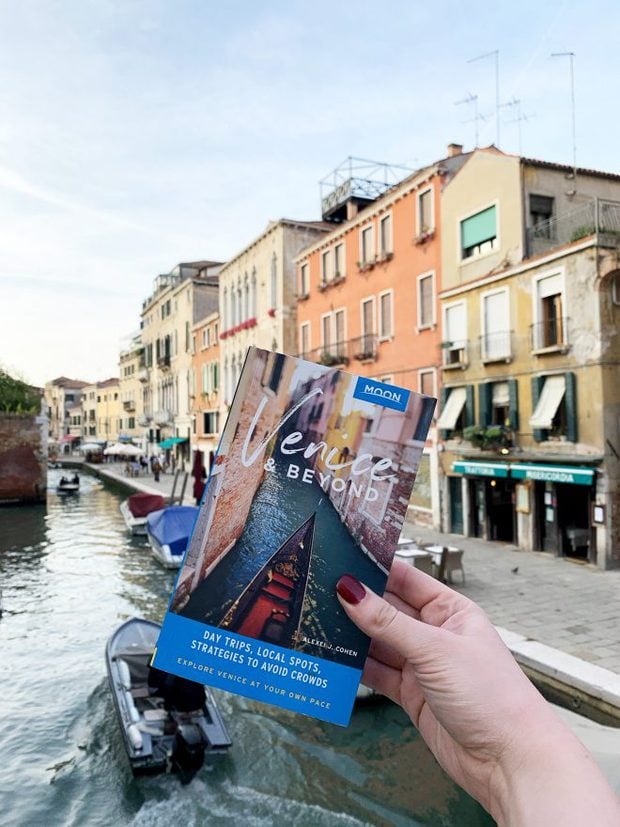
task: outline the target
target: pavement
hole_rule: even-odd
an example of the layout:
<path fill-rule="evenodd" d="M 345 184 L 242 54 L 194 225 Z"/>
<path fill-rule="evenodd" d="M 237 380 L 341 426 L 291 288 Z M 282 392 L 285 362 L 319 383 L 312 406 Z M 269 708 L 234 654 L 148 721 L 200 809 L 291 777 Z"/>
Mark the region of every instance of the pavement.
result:
<path fill-rule="evenodd" d="M 525 552 L 512 545 L 447 534 L 406 522 L 403 535 L 425 544 L 451 545 L 463 549 L 464 583 L 460 583 L 460 572 L 454 573 L 452 586 L 479 604 L 487 613 L 516 658 L 528 673 L 560 692 L 566 688 L 572 707 L 595 705 L 602 713 L 602 718 L 612 717 L 620 726 L 620 571 L 602 571 L 594 566 L 540 552 Z"/>
<path fill-rule="evenodd" d="M 138 491 L 151 494 L 160 494 L 169 500 L 174 491 L 175 503 L 178 504 L 183 484 L 183 473 L 180 473 L 175 486 L 175 474 L 161 472 L 159 482 L 154 481 L 154 476 L 150 471 L 145 474 L 141 472 L 138 476 L 127 476 L 124 463 L 84 464 L 96 475 L 109 480 L 125 488 L 129 491 Z M 194 479 L 188 471 L 182 505 L 194 505 L 193 489 Z"/>

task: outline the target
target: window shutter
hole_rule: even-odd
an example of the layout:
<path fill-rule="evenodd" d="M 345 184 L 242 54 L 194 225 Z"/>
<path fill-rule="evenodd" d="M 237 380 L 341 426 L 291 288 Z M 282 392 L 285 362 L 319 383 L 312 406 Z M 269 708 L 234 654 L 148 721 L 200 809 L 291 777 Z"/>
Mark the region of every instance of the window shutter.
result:
<path fill-rule="evenodd" d="M 532 411 L 535 410 L 546 378 L 542 376 L 536 376 L 531 378 Z M 534 428 L 533 431 L 533 437 L 536 442 L 544 441 L 545 437 L 545 434 L 543 430 Z"/>
<path fill-rule="evenodd" d="M 447 401 L 449 394 L 449 389 L 443 386 L 440 389 L 440 398 L 441 410 L 443 411 Z M 439 438 L 445 440 L 448 438 L 448 431 L 444 429 L 439 429 Z"/>
<path fill-rule="evenodd" d="M 575 373 L 571 372 L 565 374 L 565 399 L 567 430 L 567 439 L 572 442 L 577 442 L 578 438 L 577 417 L 576 380 Z"/>
<path fill-rule="evenodd" d="M 466 428 L 475 425 L 475 393 L 473 384 L 466 387 L 466 400 L 464 416 L 464 424 Z"/>
<path fill-rule="evenodd" d="M 463 250 L 485 242 L 490 239 L 496 237 L 496 207 L 492 206 L 466 219 L 461 222 L 461 239 Z"/>
<path fill-rule="evenodd" d="M 479 425 L 486 428 L 490 424 L 491 416 L 491 383 L 483 382 L 478 385 L 479 420 Z"/>
<path fill-rule="evenodd" d="M 518 384 L 516 379 L 508 379 L 509 399 L 509 411 L 510 427 L 512 431 L 517 432 L 519 427 L 518 400 Z"/>

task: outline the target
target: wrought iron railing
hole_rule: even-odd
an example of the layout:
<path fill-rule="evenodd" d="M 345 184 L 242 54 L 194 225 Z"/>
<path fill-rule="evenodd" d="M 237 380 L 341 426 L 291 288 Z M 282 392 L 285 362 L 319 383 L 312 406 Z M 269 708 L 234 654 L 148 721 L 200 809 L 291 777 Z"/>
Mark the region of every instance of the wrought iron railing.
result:
<path fill-rule="evenodd" d="M 547 348 L 560 348 L 568 345 L 568 331 L 570 319 L 566 317 L 557 317 L 548 319 L 530 326 L 531 344 L 533 350 L 541 350 Z"/>
<path fill-rule="evenodd" d="M 527 229 L 526 237 L 527 245 L 527 255 L 532 256 L 595 234 L 603 234 L 607 238 L 616 237 L 620 243 L 620 202 L 595 198 L 560 215 L 540 222 L 534 226 Z"/>
<path fill-rule="evenodd" d="M 511 330 L 502 332 L 486 333 L 480 336 L 480 356 L 483 361 L 498 361 L 511 359 L 513 351 L 512 334 Z"/>
<path fill-rule="evenodd" d="M 351 360 L 367 361 L 376 360 L 378 353 L 378 336 L 374 334 L 366 334 L 359 337 L 324 345 L 318 348 L 299 353 L 299 357 L 330 367 L 334 367 L 349 364 Z"/>

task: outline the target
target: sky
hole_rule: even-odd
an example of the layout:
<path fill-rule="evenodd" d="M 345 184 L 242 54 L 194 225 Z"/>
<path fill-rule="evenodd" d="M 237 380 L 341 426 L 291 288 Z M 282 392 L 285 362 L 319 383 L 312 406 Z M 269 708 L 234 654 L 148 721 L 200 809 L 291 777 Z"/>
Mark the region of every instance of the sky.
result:
<path fill-rule="evenodd" d="M 501 110 L 500 149 L 543 159 L 572 164 L 570 64 L 568 58 L 551 58 L 553 52 L 574 51 L 577 152 L 578 165 L 620 173 L 617 108 L 614 101 L 620 70 L 616 34 L 620 27 L 620 3 L 595 0 L 502 1 L 344 2 L 163 0 L 0 0 L 0 366 L 39 386 L 60 375 L 94 382 L 118 374 L 118 348 L 139 327 L 141 302 L 150 294 L 154 277 L 181 261 L 229 259 L 261 233 L 271 219 L 320 219 L 319 180 L 350 155 L 416 168 L 445 156 L 447 143 L 458 142 L 470 150 L 475 142 L 474 105 L 455 103 L 477 94 L 479 146 L 496 142 L 494 57 L 470 60 L 498 49 L 501 103 Z"/>

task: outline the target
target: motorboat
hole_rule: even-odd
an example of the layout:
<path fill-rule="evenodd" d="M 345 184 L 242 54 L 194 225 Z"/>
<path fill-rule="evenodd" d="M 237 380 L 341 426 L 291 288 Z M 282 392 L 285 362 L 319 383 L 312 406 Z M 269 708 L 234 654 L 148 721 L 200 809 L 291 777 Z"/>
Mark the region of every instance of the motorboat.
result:
<path fill-rule="evenodd" d="M 62 494 L 71 494 L 79 492 L 80 483 L 79 476 L 76 472 L 72 477 L 67 477 L 63 475 L 58 482 L 56 488 L 57 493 Z"/>
<path fill-rule="evenodd" d="M 191 534 L 199 509 L 195 506 L 182 506 L 174 505 L 148 514 L 146 522 L 146 533 L 154 555 L 166 568 L 179 568 Z"/>
<path fill-rule="evenodd" d="M 160 495 L 143 492 L 139 492 L 132 495 L 121 503 L 120 510 L 128 529 L 135 535 L 146 535 L 146 523 L 148 514 L 165 508 L 165 499 Z"/>
<path fill-rule="evenodd" d="M 212 692 L 209 688 L 151 667 L 150 663 L 160 630 L 159 624 L 139 618 L 131 618 L 121 625 L 109 638 L 106 648 L 106 661 L 109 683 L 126 750 L 133 773 L 142 774 L 175 771 L 180 773 L 183 781 L 188 782 L 204 763 L 205 757 L 226 753 L 232 742 Z"/>
<path fill-rule="evenodd" d="M 283 542 L 225 614 L 218 625 L 222 628 L 250 637 L 284 646 L 291 646 L 299 629 L 309 574 L 315 527 L 315 514 L 312 514 Z"/>

